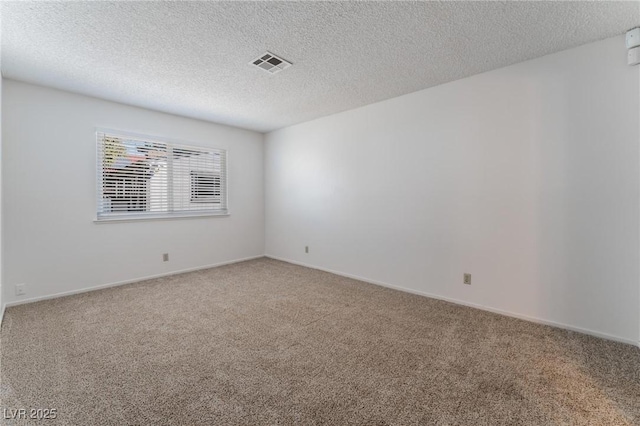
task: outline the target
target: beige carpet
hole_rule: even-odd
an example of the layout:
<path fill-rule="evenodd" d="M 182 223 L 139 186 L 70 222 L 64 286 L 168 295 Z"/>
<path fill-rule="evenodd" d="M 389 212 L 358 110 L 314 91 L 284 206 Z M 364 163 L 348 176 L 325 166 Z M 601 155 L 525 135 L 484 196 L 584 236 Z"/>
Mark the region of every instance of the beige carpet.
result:
<path fill-rule="evenodd" d="M 35 424 L 117 425 L 314 424 L 557 425 L 640 425 L 640 349 L 629 346 L 392 290 L 267 258 L 7 309 L 1 332 L 1 408 L 57 408 L 57 420 L 31 421 Z M 2 420 L 6 424 L 26 424 L 22 421 Z"/>

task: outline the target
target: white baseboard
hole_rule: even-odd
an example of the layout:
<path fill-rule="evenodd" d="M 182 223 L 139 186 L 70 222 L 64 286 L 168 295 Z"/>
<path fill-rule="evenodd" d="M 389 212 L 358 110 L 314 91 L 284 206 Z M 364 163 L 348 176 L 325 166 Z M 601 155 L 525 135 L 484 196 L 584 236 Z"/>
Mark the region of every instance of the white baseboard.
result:
<path fill-rule="evenodd" d="M 439 295 L 403 287 L 351 274 L 320 267 L 267 254 L 265 254 L 265 257 L 326 272 L 380 286 L 418 295 L 449 302 L 482 310 L 524 320 L 531 322 L 577 332 L 609 340 L 615 341 L 632 345 L 640 348 L 640 342 L 618 336 L 556 322 L 539 318 L 516 313 L 474 303 Z"/>
<path fill-rule="evenodd" d="M 151 279 L 165 277 L 185 273 L 201 270 L 247 261 L 264 257 L 264 254 L 255 256 L 207 265 L 185 269 L 152 275 L 116 282 L 110 283 L 74 290 L 42 296 L 16 301 L 9 302 L 4 305 L 2 309 L 4 314 L 4 307 L 9 307 L 67 296 L 118 286 L 144 281 Z"/>
<path fill-rule="evenodd" d="M 399 286 L 355 275 L 316 266 L 271 255 L 265 254 L 186 269 L 136 278 L 134 279 L 99 285 L 85 288 L 6 303 L 0 306 L 0 326 L 4 317 L 5 309 L 8 307 L 78 294 L 147 280 L 217 267 L 265 257 L 338 275 L 376 285 L 422 296 L 445 301 L 491 312 L 528 321 L 573 331 L 606 339 L 633 345 L 640 348 L 640 342 L 617 336 L 591 330 L 520 314 L 474 303 L 421 291 Z"/>

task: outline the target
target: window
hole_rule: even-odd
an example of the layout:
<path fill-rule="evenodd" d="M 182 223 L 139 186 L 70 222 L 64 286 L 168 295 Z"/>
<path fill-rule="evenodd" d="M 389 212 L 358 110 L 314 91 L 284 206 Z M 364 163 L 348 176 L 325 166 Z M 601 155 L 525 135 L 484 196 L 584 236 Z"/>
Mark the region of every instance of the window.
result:
<path fill-rule="evenodd" d="M 98 195 L 97 220 L 150 218 L 227 214 L 226 179 L 226 150 L 187 146 L 155 140 L 145 137 L 97 131 L 98 170 L 97 189 Z"/>
<path fill-rule="evenodd" d="M 196 203 L 211 202 L 219 204 L 220 203 L 221 191 L 220 187 L 221 183 L 221 178 L 219 174 L 213 173 L 199 172 L 191 171 L 191 202 Z"/>

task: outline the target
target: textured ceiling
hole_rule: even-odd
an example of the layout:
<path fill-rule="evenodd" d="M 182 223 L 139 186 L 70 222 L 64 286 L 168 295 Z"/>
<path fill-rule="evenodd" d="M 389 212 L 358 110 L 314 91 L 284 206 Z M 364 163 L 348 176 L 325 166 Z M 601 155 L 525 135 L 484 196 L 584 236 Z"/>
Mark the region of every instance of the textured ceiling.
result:
<path fill-rule="evenodd" d="M 130 104 L 264 132 L 415 91 L 622 33 L 640 23 L 640 2 L 218 2 L 3 2 L 1 7 L 2 45 L 2 74 L 7 77 Z M 248 64 L 267 50 L 295 64 L 274 76 Z"/>

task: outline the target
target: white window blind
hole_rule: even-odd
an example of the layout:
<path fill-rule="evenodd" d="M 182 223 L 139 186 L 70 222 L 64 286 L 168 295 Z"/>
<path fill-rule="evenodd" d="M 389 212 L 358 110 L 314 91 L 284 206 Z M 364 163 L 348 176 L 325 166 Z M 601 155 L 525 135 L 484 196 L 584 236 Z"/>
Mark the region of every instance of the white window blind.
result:
<path fill-rule="evenodd" d="M 226 167 L 226 150 L 187 146 L 155 140 L 144 137 L 97 131 L 97 194 L 97 220 L 104 220 L 227 214 Z"/>

